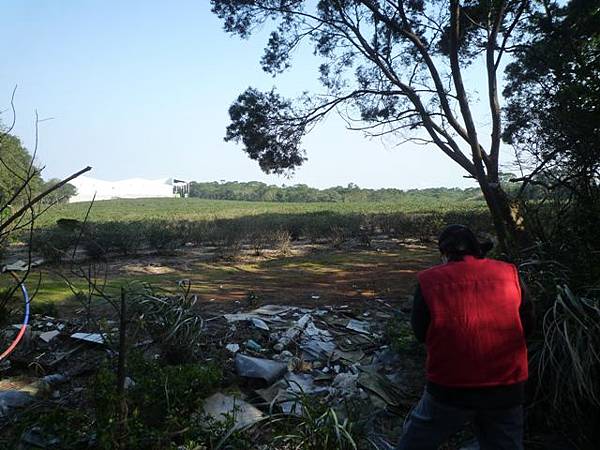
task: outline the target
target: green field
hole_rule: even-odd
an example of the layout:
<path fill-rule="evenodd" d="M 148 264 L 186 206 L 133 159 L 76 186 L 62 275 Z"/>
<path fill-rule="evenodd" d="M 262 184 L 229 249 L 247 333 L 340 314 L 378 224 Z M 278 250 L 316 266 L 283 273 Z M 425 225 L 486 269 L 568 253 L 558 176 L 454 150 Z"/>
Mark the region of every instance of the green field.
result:
<path fill-rule="evenodd" d="M 454 201 L 450 202 L 446 199 L 429 199 L 425 201 L 413 200 L 391 203 L 295 203 L 255 202 L 220 200 L 211 200 L 192 198 L 153 198 L 149 199 L 107 200 L 95 202 L 90 212 L 89 221 L 98 223 L 113 221 L 136 221 L 152 219 L 167 220 L 193 220 L 229 219 L 245 216 L 272 214 L 305 214 L 325 212 L 344 215 L 350 214 L 435 213 L 481 211 L 485 211 L 485 203 L 480 200 Z M 56 205 L 38 219 L 36 225 L 41 227 L 54 224 L 60 218 L 83 220 L 90 206 L 88 202 Z"/>

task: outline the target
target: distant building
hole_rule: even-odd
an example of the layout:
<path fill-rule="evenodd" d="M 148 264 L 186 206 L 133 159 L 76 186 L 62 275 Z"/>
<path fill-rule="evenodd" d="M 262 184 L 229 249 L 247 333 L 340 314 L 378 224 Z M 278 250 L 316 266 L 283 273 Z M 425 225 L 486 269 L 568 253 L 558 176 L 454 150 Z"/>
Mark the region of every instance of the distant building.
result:
<path fill-rule="evenodd" d="M 190 184 L 188 182 L 181 180 L 175 179 L 171 179 L 173 180 L 170 180 L 173 187 L 173 194 L 177 197 L 187 198 L 189 195 L 189 188 Z"/>
<path fill-rule="evenodd" d="M 151 180 L 139 178 L 135 178 L 117 181 L 107 181 L 81 176 L 69 182 L 77 188 L 77 195 L 70 198 L 69 203 L 91 201 L 95 196 L 95 200 L 121 199 L 152 198 L 187 197 L 189 193 L 189 183 L 184 181 L 172 178 L 168 178 L 156 180 Z"/>

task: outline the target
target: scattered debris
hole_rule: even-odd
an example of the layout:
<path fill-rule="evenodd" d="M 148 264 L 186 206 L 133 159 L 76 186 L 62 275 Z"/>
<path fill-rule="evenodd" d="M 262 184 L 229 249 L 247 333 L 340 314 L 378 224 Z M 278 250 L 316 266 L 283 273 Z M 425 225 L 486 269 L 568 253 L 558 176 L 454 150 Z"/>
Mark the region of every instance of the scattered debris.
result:
<path fill-rule="evenodd" d="M 11 416 L 14 410 L 26 406 L 34 401 L 37 396 L 50 392 L 51 388 L 56 385 L 67 381 L 67 376 L 60 374 L 52 374 L 28 383 L 17 380 L 5 379 L 0 382 L 0 418 Z"/>
<path fill-rule="evenodd" d="M 60 443 L 60 439 L 54 436 L 45 434 L 40 427 L 35 426 L 23 432 L 20 439 L 21 443 L 29 445 L 38 448 L 48 449 L 49 448 L 57 448 Z"/>
<path fill-rule="evenodd" d="M 18 260 L 10 264 L 4 266 L 2 271 L 27 271 L 32 268 L 39 266 L 45 262 L 43 259 L 40 258 L 33 260 L 29 263 L 23 260 Z"/>
<path fill-rule="evenodd" d="M 265 380 L 267 383 L 271 383 L 282 377 L 288 370 L 287 364 L 272 360 L 252 357 L 237 353 L 235 361 L 236 370 L 240 376 L 251 378 L 257 378 Z"/>
<path fill-rule="evenodd" d="M 247 349 L 255 352 L 260 352 L 262 349 L 261 345 L 256 342 L 257 341 L 251 340 L 249 340 L 245 342 L 245 345 Z"/>
<path fill-rule="evenodd" d="M 203 410 L 204 414 L 218 422 L 226 422 L 229 418 L 233 418 L 233 430 L 238 430 L 254 424 L 263 418 L 264 414 L 258 409 L 245 401 L 235 397 L 225 395 L 221 393 L 216 393 L 204 401 Z"/>
<path fill-rule="evenodd" d="M 287 313 L 291 311 L 297 309 L 291 306 L 279 305 L 264 305 L 252 311 L 251 310 L 251 314 L 258 315 L 272 316 L 276 316 Z"/>
<path fill-rule="evenodd" d="M 38 336 L 45 342 L 48 343 L 61 333 L 57 330 L 52 330 L 54 331 L 50 331 L 42 333 Z"/>
<path fill-rule="evenodd" d="M 357 319 L 351 319 L 346 326 L 346 328 L 355 331 L 359 333 L 368 334 L 370 334 L 368 328 L 368 322 L 356 320 Z"/>
<path fill-rule="evenodd" d="M 251 320 L 253 324 L 255 327 L 263 330 L 268 331 L 270 330 L 268 325 L 262 320 L 258 318 L 252 318 Z"/>
<path fill-rule="evenodd" d="M 251 426 L 268 414 L 302 415 L 306 406 L 306 396 L 340 409 L 353 396 L 369 403 L 373 411 L 405 411 L 406 403 L 415 400 L 400 388 L 406 378 L 401 371 L 403 359 L 383 343 L 384 328 L 394 313 L 378 301 L 372 309 L 360 310 L 343 305 L 322 305 L 318 308 L 303 308 L 286 305 L 263 305 L 248 311 L 241 309 L 232 314 L 214 313 L 203 319 L 202 334 L 208 336 L 208 352 L 215 349 L 207 358 L 222 358 L 225 349 L 230 354 L 222 363 L 229 371 L 231 358 L 237 375 L 245 380 L 240 395 L 217 393 L 204 401 L 204 413 L 219 422 L 233 423 L 234 430 Z M 106 328 L 92 333 L 87 322 L 75 320 L 69 322 L 46 316 L 36 316 L 29 328 L 29 348 L 22 346 L 21 360 L 15 359 L 15 366 L 27 361 L 49 373 L 66 367 L 87 366 L 87 370 L 97 367 L 108 351 L 113 357 L 116 353 L 108 344 L 115 344 L 117 339 L 110 341 L 106 330 L 118 331 L 117 324 L 105 320 Z M 42 392 L 47 401 L 61 403 L 81 392 L 82 387 L 69 383 L 70 389 L 56 390 L 55 385 L 66 380 L 65 376 L 57 374 L 12 386 L 0 379 L 0 419 L 11 418 L 13 413 L 33 403 Z M 21 445 L 36 446 L 36 442 L 51 448 L 54 436 L 41 434 L 39 430 L 28 428 L 21 436 Z M 160 358 L 159 339 L 145 333 L 131 346 L 140 347 L 152 357 Z M 20 324 L 0 330 L 7 338 L 19 331 Z M 128 390 L 135 385 L 135 381 L 126 376 L 125 385 Z M 9 366 L 0 370 L 15 370 Z M 60 335 L 71 338 L 61 340 Z"/>
<path fill-rule="evenodd" d="M 98 333 L 75 333 L 70 336 L 73 339 L 80 340 L 92 343 L 99 344 L 105 344 L 106 340 L 106 335 Z"/>
<path fill-rule="evenodd" d="M 226 349 L 232 353 L 237 353 L 240 349 L 240 345 L 238 344 L 227 344 L 226 347 Z"/>

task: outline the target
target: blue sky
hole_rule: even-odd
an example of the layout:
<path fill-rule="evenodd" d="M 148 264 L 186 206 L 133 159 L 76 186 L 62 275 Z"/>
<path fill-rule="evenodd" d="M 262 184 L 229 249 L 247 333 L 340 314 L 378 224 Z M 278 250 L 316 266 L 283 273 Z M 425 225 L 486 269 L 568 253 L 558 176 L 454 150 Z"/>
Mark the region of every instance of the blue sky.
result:
<path fill-rule="evenodd" d="M 261 70 L 259 63 L 266 34 L 260 34 L 247 41 L 225 34 L 217 17 L 211 14 L 208 0 L 163 2 L 153 1 L 46 0 L 5 0 L 2 7 L 3 69 L 0 74 L 0 106 L 8 108 L 13 87 L 19 85 L 16 96 L 17 124 L 14 131 L 30 149 L 34 141 L 34 113 L 36 108 L 41 119 L 53 118 L 40 124 L 39 158 L 45 167 L 45 178 L 65 176 L 87 165 L 94 166 L 91 176 L 109 180 L 137 177 L 156 178 L 173 176 L 191 180 L 258 180 L 275 184 L 304 183 L 318 188 L 355 183 L 362 187 L 392 187 L 469 186 L 473 183 L 463 178 L 464 172 L 436 149 L 408 144 L 396 148 L 391 141 L 365 139 L 360 133 L 347 131 L 339 118 L 333 116 L 314 130 L 304 141 L 309 161 L 290 179 L 262 173 L 255 162 L 248 159 L 239 146 L 223 141 L 230 103 L 249 85 L 264 89 L 274 86 L 287 95 L 295 96 L 307 89 L 318 90 L 317 75 L 318 60 L 308 52 L 299 54 L 291 71 L 274 79 Z"/>

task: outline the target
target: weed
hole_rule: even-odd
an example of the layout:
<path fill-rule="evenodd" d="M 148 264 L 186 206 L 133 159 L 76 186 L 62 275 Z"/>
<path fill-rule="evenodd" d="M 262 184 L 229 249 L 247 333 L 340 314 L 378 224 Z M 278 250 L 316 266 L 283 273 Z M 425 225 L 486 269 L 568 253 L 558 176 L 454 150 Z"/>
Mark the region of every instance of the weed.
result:
<path fill-rule="evenodd" d="M 161 296 L 155 295 L 146 285 L 138 292 L 132 294 L 132 311 L 139 326 L 146 330 L 155 341 L 160 345 L 163 358 L 172 363 L 188 361 L 195 356 L 196 349 L 202 335 L 203 321 L 194 310 L 197 297 L 189 295 L 188 291 L 177 295 Z"/>
<path fill-rule="evenodd" d="M 127 411 L 127 449 L 166 448 L 174 441 L 185 441 L 187 432 L 202 404 L 204 399 L 215 390 L 221 378 L 221 371 L 209 364 L 185 364 L 174 366 L 166 366 L 154 361 L 148 361 L 138 354 L 133 354 L 129 362 L 129 375 L 134 381 L 134 385 L 126 391 Z M 99 447 L 105 449 L 114 448 L 118 428 L 116 420 L 119 401 L 116 389 L 116 374 L 107 365 L 97 373 L 94 383 L 94 405 L 96 416 L 97 435 Z"/>
<path fill-rule="evenodd" d="M 273 245 L 278 254 L 282 256 L 288 256 L 291 252 L 291 248 L 292 234 L 287 230 L 283 229 L 279 229 L 274 231 L 272 237 Z"/>

